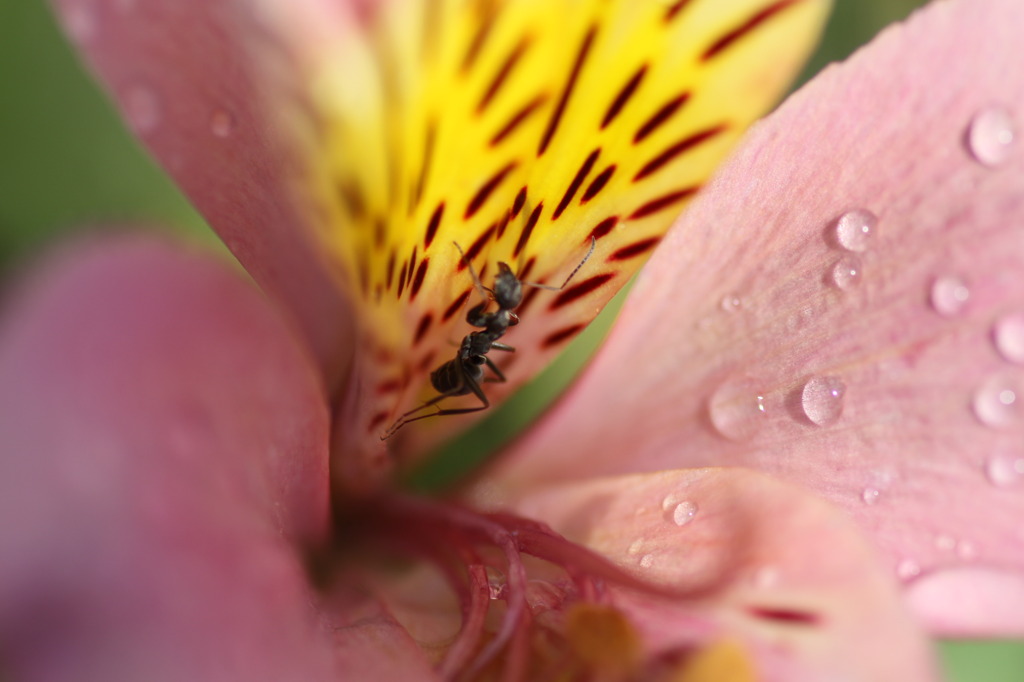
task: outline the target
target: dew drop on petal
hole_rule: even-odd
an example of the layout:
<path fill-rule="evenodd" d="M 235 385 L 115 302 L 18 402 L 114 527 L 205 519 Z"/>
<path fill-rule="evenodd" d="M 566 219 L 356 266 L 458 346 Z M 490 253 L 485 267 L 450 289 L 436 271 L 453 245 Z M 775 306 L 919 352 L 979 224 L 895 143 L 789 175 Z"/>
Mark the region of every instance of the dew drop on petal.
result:
<path fill-rule="evenodd" d="M 723 383 L 711 396 L 708 403 L 709 417 L 716 431 L 725 438 L 736 441 L 746 441 L 756 435 L 764 426 L 766 414 L 765 397 L 751 379 L 742 378 Z"/>
<path fill-rule="evenodd" d="M 993 340 L 998 351 L 1007 361 L 1019 364 L 1024 364 L 1024 313 L 1018 312 L 1005 315 L 997 321 L 993 330 Z"/>
<path fill-rule="evenodd" d="M 860 283 L 863 275 L 862 270 L 862 264 L 859 258 L 854 255 L 848 255 L 837 261 L 832 267 L 830 275 L 834 285 L 840 289 L 847 290 L 856 288 Z"/>
<path fill-rule="evenodd" d="M 904 580 L 910 579 L 920 574 L 921 572 L 920 566 L 914 561 L 910 559 L 903 559 L 897 564 L 896 571 L 897 577 Z"/>
<path fill-rule="evenodd" d="M 969 541 L 961 541 L 957 543 L 956 552 L 957 556 L 966 561 L 970 561 L 977 558 L 978 551 L 975 545 Z"/>
<path fill-rule="evenodd" d="M 991 376 L 982 383 L 975 392 L 972 405 L 976 417 L 985 425 L 998 429 L 1010 429 L 1024 424 L 1024 382 L 1019 371 L 1004 371 Z"/>
<path fill-rule="evenodd" d="M 639 558 L 639 565 L 644 568 L 650 568 L 654 562 L 654 558 L 653 554 L 645 554 Z"/>
<path fill-rule="evenodd" d="M 740 310 L 744 304 L 742 300 L 737 294 L 728 294 L 722 298 L 720 305 L 723 311 L 731 313 Z"/>
<path fill-rule="evenodd" d="M 643 539 L 637 539 L 632 542 L 627 550 L 628 554 L 634 556 L 638 554 L 642 551 L 644 543 Z"/>
<path fill-rule="evenodd" d="M 998 451 L 986 461 L 985 468 L 986 476 L 992 484 L 1002 488 L 1024 482 L 1024 455 L 1007 451 Z"/>
<path fill-rule="evenodd" d="M 235 119 L 231 113 L 222 109 L 218 109 L 211 114 L 210 121 L 210 130 L 216 137 L 225 138 L 231 135 L 235 127 Z"/>
<path fill-rule="evenodd" d="M 930 294 L 931 303 L 935 311 L 944 316 L 954 316 L 963 310 L 969 300 L 970 294 L 969 288 L 961 278 L 954 276 L 943 276 L 938 278 L 933 282 Z"/>
<path fill-rule="evenodd" d="M 966 138 L 967 145 L 972 156 L 981 164 L 992 167 L 1000 165 L 1008 159 L 1012 151 L 1015 138 L 1015 128 L 1013 118 L 1008 110 L 999 106 L 992 106 L 978 112 L 970 122 Z"/>
<path fill-rule="evenodd" d="M 880 495 L 880 491 L 875 488 L 866 488 L 862 491 L 861 498 L 864 503 L 868 505 L 874 505 L 877 501 Z"/>
<path fill-rule="evenodd" d="M 754 586 L 762 589 L 772 587 L 778 584 L 780 577 L 780 572 L 777 567 L 770 565 L 766 565 L 758 568 L 754 573 L 752 579 Z"/>
<path fill-rule="evenodd" d="M 835 227 L 835 239 L 841 247 L 849 251 L 862 252 L 868 249 L 875 233 L 878 221 L 877 216 L 871 212 L 863 209 L 856 209 L 844 213 L 837 221 Z"/>
<path fill-rule="evenodd" d="M 151 88 L 141 85 L 131 86 L 125 93 L 123 103 L 125 114 L 132 129 L 139 134 L 145 134 L 154 131 L 160 123 L 162 117 L 161 104 L 158 96 Z"/>
<path fill-rule="evenodd" d="M 698 505 L 691 501 L 687 500 L 677 504 L 673 511 L 672 519 L 677 526 L 683 526 L 691 522 L 698 512 Z"/>
<path fill-rule="evenodd" d="M 804 384 L 801 395 L 801 406 L 804 413 L 811 422 L 819 426 L 826 426 L 836 423 L 843 412 L 843 400 L 847 386 L 838 378 L 833 376 L 813 377 Z"/>

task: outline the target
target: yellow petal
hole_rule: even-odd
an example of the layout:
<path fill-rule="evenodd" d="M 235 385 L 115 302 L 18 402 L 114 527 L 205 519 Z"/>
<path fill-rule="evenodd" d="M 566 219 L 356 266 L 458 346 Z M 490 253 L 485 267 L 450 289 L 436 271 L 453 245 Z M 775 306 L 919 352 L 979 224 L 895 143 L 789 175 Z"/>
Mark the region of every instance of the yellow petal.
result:
<path fill-rule="evenodd" d="M 376 438 L 395 417 L 435 394 L 427 379 L 429 372 L 455 356 L 457 345 L 473 329 L 465 319 L 466 310 L 481 299 L 456 245 L 464 251 L 485 285 L 491 286 L 501 260 L 524 280 L 557 286 L 582 262 L 594 237 L 597 248 L 565 289 L 555 292 L 527 287 L 519 325 L 504 338 L 517 352 L 490 355 L 508 377 L 508 384 L 485 386 L 489 395 L 500 396 L 531 377 L 560 347 L 584 327 L 633 273 L 742 132 L 777 99 L 813 46 L 829 6 L 828 0 L 566 0 L 393 0 L 373 6 L 346 38 L 311 48 L 310 104 L 316 113 L 316 188 L 324 214 L 321 240 L 343 283 L 362 301 L 365 319 L 360 393 L 350 396 L 356 438 Z M 455 407 L 480 405 L 471 395 L 450 400 Z"/>

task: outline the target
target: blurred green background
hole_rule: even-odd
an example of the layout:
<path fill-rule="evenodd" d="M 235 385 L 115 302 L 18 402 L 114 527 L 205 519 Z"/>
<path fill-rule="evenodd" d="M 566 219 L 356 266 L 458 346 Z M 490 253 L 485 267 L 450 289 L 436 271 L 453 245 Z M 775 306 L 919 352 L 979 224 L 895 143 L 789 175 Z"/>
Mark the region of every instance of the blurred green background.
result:
<path fill-rule="evenodd" d="M 87 226 L 135 223 L 205 241 L 213 248 L 221 248 L 201 218 L 134 141 L 105 98 L 79 66 L 41 0 L 0 0 L 0 278 L 41 248 Z M 546 404 L 552 393 L 572 376 L 599 341 L 603 329 L 596 328 L 573 344 L 558 365 L 459 442 L 460 470 L 465 466 L 467 450 L 485 454 L 496 440 L 513 435 Z M 829 62 L 843 58 L 887 24 L 903 17 L 922 0 L 838 0 L 821 49 L 807 70 L 808 77 Z M 1024 644 L 999 642 L 948 642 L 941 649 L 950 681 L 1021 682 L 1024 678 Z M 448 482 L 455 472 L 442 465 L 420 473 L 413 484 L 433 488 Z"/>

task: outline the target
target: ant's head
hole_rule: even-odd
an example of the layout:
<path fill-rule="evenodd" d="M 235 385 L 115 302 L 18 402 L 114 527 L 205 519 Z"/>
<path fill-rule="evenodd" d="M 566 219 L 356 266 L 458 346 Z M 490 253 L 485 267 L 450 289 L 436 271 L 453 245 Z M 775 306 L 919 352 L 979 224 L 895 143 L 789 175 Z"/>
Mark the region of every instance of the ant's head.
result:
<path fill-rule="evenodd" d="M 501 309 L 511 310 L 517 307 L 522 301 L 522 284 L 507 263 L 499 262 L 495 283 L 492 293 L 495 301 Z"/>

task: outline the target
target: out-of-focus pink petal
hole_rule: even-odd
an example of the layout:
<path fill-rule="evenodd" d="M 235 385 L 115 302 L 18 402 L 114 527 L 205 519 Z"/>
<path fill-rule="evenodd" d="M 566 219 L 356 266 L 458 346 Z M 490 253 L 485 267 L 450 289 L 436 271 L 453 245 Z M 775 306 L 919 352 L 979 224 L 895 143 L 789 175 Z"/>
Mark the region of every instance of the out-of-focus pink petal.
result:
<path fill-rule="evenodd" d="M 631 593 L 616 593 L 616 599 L 637 624 L 653 654 L 663 654 L 684 646 L 703 645 L 729 637 L 743 640 L 765 680 L 819 680 L 836 678 L 856 680 L 927 680 L 936 677 L 927 641 L 902 604 L 897 583 L 853 523 L 832 507 L 795 488 L 744 469 L 706 469 L 613 477 L 555 486 L 519 501 L 518 510 L 550 523 L 557 531 L 596 550 L 648 580 L 686 590 L 708 591 L 701 601 L 673 603 Z"/>
<path fill-rule="evenodd" d="M 319 373 L 281 319 L 257 291 L 220 264 L 149 240 L 126 239 L 80 246 L 51 261 L 6 308 L 0 341 L 0 658 L 14 678 L 60 680 L 335 679 L 345 653 L 331 642 L 327 618 L 314 609 L 315 597 L 307 583 L 302 546 L 324 540 L 328 525 L 327 408 Z M 360 665 L 392 666 L 378 649 L 365 648 Z M 333 633 L 342 642 L 367 632 L 354 626 L 351 633 Z"/>
<path fill-rule="evenodd" d="M 909 580 L 933 571 L 968 564 L 1003 570 L 1024 570 L 1024 355 L 1024 147 L 1003 124 L 1024 132 L 1024 81 L 1004 76 L 1017 70 L 1024 5 L 1014 0 L 953 1 L 935 4 L 887 33 L 844 65 L 826 71 L 751 134 L 746 145 L 675 227 L 642 275 L 609 341 L 585 377 L 540 427 L 512 447 L 495 476 L 512 490 L 545 481 L 713 464 L 749 465 L 801 483 L 848 509 L 877 538 L 893 571 Z M 838 237 L 837 218 L 861 208 L 879 217 L 866 240 L 855 230 Z M 1014 632 L 1024 632 L 1024 614 L 1019 612 Z"/>
<path fill-rule="evenodd" d="M 297 141 L 283 131 L 279 113 L 267 111 L 268 82 L 275 81 L 276 107 L 299 109 L 299 93 L 287 81 L 289 65 L 286 46 L 261 23 L 261 3 L 194 0 L 148 2 L 83 0 L 53 0 L 65 27 L 111 93 L 132 128 L 193 201 L 253 277 L 292 312 L 329 378 L 340 378 L 347 368 L 351 313 L 308 238 L 316 212 L 308 198 L 297 193 L 303 171 Z"/>

